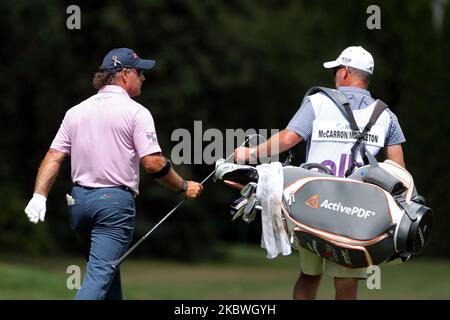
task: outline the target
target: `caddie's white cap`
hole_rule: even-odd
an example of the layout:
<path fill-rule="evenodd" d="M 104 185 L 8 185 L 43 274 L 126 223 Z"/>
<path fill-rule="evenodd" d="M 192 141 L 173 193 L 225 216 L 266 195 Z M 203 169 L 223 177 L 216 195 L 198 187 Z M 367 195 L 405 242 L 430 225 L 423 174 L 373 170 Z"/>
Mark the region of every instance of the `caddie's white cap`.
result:
<path fill-rule="evenodd" d="M 373 75 L 374 67 L 374 60 L 371 54 L 366 50 L 360 46 L 351 46 L 342 51 L 342 52 L 337 59 L 333 61 L 326 62 L 322 65 L 326 68 L 335 68 L 341 65 L 346 66 L 352 67 L 366 72 Z"/>

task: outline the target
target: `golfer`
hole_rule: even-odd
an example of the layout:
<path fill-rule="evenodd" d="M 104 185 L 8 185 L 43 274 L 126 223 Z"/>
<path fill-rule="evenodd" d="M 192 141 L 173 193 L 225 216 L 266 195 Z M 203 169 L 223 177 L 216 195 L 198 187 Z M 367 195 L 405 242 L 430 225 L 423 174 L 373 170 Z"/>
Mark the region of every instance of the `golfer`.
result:
<path fill-rule="evenodd" d="M 334 102 L 322 93 L 317 93 L 305 98 L 301 106 L 286 128 L 262 144 L 254 148 L 239 148 L 235 150 L 235 162 L 242 162 L 255 159 L 260 156 L 267 156 L 288 150 L 303 140 L 307 141 L 307 163 L 319 163 L 330 168 L 334 175 L 342 177 L 348 169 L 352 168 L 351 149 L 355 142 L 352 138 L 338 135 L 321 136 L 321 132 L 335 132 L 349 127 L 349 123 L 343 116 Z M 372 115 L 375 100 L 367 89 L 374 71 L 374 61 L 372 55 L 361 46 L 352 46 L 345 49 L 336 60 L 324 63 L 324 67 L 333 70 L 335 87 L 347 96 L 358 126 L 363 129 Z M 303 248 L 299 248 L 301 263 L 301 272 L 294 288 L 294 299 L 315 299 L 320 282 L 323 273 L 335 278 L 336 299 L 357 299 L 358 279 L 367 277 L 366 268 L 350 269 L 323 258 Z M 403 152 L 401 144 L 406 141 L 396 116 L 387 108 L 380 116 L 369 132 L 372 136 L 377 138 L 376 141 L 367 141 L 367 149 L 375 156 L 383 147 L 387 158 L 404 166 Z M 358 161 L 362 163 L 360 155 Z"/>
<path fill-rule="evenodd" d="M 31 223 L 44 222 L 47 196 L 57 176 L 61 163 L 67 156 L 71 156 L 71 175 L 74 186 L 71 195 L 67 195 L 67 202 L 70 209 L 71 228 L 76 231 L 77 235 L 86 249 L 88 259 L 85 277 L 75 299 L 122 299 L 120 272 L 113 269 L 110 265 L 125 253 L 132 238 L 136 213 L 134 199 L 139 193 L 139 172 L 140 164 L 158 182 L 171 190 L 182 193 L 189 199 L 197 198 L 202 192 L 203 186 L 196 182 L 183 180 L 171 166 L 171 162 L 162 155 L 153 120 L 150 111 L 132 99 L 140 95 L 142 82 L 146 79 L 142 71 L 152 69 L 156 61 L 139 58 L 133 50 L 124 47 L 110 51 L 104 58 L 99 70 L 94 76 L 93 85 L 99 92 L 67 111 L 60 127 L 38 171 L 33 196 L 24 210 Z"/>

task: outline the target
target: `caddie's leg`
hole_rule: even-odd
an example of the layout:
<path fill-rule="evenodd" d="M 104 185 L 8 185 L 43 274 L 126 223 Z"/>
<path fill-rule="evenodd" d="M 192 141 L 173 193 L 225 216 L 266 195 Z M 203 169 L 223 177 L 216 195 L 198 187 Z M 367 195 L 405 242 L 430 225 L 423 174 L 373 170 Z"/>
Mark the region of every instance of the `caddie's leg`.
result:
<path fill-rule="evenodd" d="M 334 280 L 336 292 L 335 298 L 337 299 L 350 300 L 357 299 L 358 280 L 365 279 L 367 278 L 367 272 L 366 268 L 348 268 L 329 260 L 325 260 L 324 267 L 324 274 L 328 276 L 334 277 L 335 281 Z"/>
<path fill-rule="evenodd" d="M 126 251 L 131 240 L 134 226 L 135 216 L 134 202 L 131 194 L 123 190 L 115 188 L 103 188 L 93 191 L 89 196 L 89 203 L 93 208 L 92 212 L 94 212 L 89 259 L 85 276 L 82 286 L 76 295 L 76 299 L 86 300 L 119 299 L 123 296 L 120 284 L 120 275 L 116 275 L 116 271 L 110 266 Z"/>
<path fill-rule="evenodd" d="M 338 300 L 356 300 L 357 298 L 358 287 L 359 279 L 353 278 L 334 278 L 335 287 L 336 291 L 335 299 Z"/>
<path fill-rule="evenodd" d="M 299 247 L 299 251 L 301 272 L 299 277 L 294 287 L 293 298 L 296 300 L 312 300 L 316 298 L 322 275 L 323 269 L 323 258 L 307 250 L 302 247 Z"/>
<path fill-rule="evenodd" d="M 309 275 L 301 273 L 296 283 L 294 288 L 294 292 L 293 296 L 294 300 L 313 300 L 316 298 L 322 275 Z"/>

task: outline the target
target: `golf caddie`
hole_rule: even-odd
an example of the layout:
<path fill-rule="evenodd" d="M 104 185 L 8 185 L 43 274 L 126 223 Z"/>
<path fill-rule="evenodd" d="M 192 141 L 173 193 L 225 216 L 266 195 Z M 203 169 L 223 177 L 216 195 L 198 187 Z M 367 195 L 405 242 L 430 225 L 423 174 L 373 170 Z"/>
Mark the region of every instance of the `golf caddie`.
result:
<path fill-rule="evenodd" d="M 156 61 L 139 58 L 133 50 L 126 48 L 119 48 L 111 51 L 105 56 L 98 72 L 94 75 L 93 86 L 100 91 L 67 111 L 60 127 L 38 171 L 33 196 L 24 211 L 31 223 L 44 222 L 47 196 L 56 178 L 62 162 L 69 155 L 71 159 L 71 177 L 74 185 L 71 194 L 66 196 L 69 208 L 71 227 L 76 233 L 86 251 L 88 260 L 84 279 L 75 299 L 122 299 L 120 272 L 112 267 L 112 263 L 125 253 L 132 239 L 136 213 L 134 199 L 139 193 L 139 171 L 140 165 L 159 183 L 173 191 L 183 193 L 186 198 L 191 199 L 198 197 L 203 189 L 202 185 L 193 181 L 186 181 L 175 172 L 170 161 L 163 156 L 158 141 L 154 122 L 150 111 L 131 98 L 141 95 L 141 84 L 145 79 L 143 72 L 154 67 Z"/>
<path fill-rule="evenodd" d="M 307 141 L 306 163 L 317 163 L 329 168 L 333 175 L 341 177 L 346 176 L 346 172 L 352 172 L 356 164 L 361 167 L 363 160 L 357 151 L 361 151 L 361 144 L 355 143 L 356 138 L 345 134 L 350 128 L 349 122 L 330 98 L 320 92 L 305 97 L 302 104 L 285 129 L 281 131 L 259 146 L 252 148 L 237 148 L 234 155 L 236 162 L 243 162 L 289 150 L 302 141 Z M 335 87 L 345 95 L 359 131 L 365 128 L 371 121 L 377 103 L 368 90 L 369 84 L 374 71 L 374 60 L 371 54 L 360 46 L 351 46 L 342 51 L 336 60 L 330 61 L 323 64 L 324 68 L 333 70 Z M 358 280 L 367 277 L 366 268 L 351 269 L 321 257 L 304 248 L 299 247 L 301 272 L 295 285 L 293 295 L 294 299 L 315 299 L 323 273 L 333 277 L 336 291 L 336 299 L 357 299 Z M 395 114 L 387 108 L 379 114 L 367 134 L 360 137 L 366 139 L 367 149 L 372 155 L 378 154 L 380 150 L 384 149 L 385 157 L 405 167 L 402 146 L 405 141 L 405 137 Z M 355 150 L 354 146 L 359 146 L 359 150 Z"/>

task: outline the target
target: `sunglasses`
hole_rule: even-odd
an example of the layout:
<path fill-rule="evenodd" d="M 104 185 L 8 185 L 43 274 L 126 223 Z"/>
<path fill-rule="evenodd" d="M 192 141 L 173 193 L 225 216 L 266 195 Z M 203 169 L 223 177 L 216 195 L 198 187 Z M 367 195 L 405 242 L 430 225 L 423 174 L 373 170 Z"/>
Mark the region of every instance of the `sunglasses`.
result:
<path fill-rule="evenodd" d="M 123 70 L 135 70 L 138 77 L 142 77 L 143 75 L 144 69 L 136 68 L 121 68 L 114 72 L 121 72 Z"/>
<path fill-rule="evenodd" d="M 144 69 L 135 68 L 136 72 L 139 76 L 143 76 L 144 70 Z"/>
<path fill-rule="evenodd" d="M 348 71 L 346 72 L 351 73 L 347 66 L 342 66 L 343 65 L 333 68 L 333 73 L 335 77 L 336 75 L 336 74 L 338 71 L 339 70 L 342 68 L 348 69 L 346 70 Z"/>

